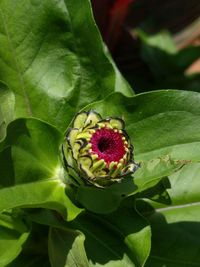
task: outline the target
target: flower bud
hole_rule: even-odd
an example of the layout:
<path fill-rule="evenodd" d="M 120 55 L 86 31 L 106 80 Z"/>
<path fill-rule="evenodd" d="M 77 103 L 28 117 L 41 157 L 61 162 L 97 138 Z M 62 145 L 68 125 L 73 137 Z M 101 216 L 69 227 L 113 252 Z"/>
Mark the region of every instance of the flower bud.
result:
<path fill-rule="evenodd" d="M 130 140 L 125 130 L 125 124 L 123 120 L 119 118 L 110 118 L 102 119 L 100 115 L 94 111 L 90 111 L 88 112 L 82 112 L 77 114 L 72 124 L 72 128 L 69 128 L 66 135 L 66 139 L 62 147 L 64 163 L 69 176 L 79 184 L 88 184 L 100 187 L 109 186 L 115 182 L 119 182 L 127 175 L 133 173 L 138 169 L 139 165 L 133 161 L 133 148 L 130 142 Z"/>

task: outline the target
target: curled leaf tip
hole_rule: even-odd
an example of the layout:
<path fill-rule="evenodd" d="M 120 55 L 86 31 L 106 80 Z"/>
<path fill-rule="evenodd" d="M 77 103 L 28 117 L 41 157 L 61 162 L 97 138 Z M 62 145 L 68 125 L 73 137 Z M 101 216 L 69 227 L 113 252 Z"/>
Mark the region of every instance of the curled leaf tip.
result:
<path fill-rule="evenodd" d="M 72 126 L 67 132 L 65 141 L 62 148 L 63 157 L 66 169 L 70 177 L 79 184 L 83 183 L 93 185 L 99 187 L 105 187 L 122 180 L 124 176 L 134 173 L 138 169 L 139 165 L 133 161 L 133 148 L 130 142 L 130 140 L 125 130 L 125 124 L 123 120 L 119 118 L 109 118 L 103 119 L 100 114 L 92 110 L 91 111 L 78 113 L 73 121 Z"/>

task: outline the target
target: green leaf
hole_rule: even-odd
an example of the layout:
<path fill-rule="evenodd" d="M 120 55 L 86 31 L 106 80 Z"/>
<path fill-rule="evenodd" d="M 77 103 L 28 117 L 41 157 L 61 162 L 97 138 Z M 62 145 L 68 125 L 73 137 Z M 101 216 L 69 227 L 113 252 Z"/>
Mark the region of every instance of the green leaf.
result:
<path fill-rule="evenodd" d="M 185 267 L 200 266 L 200 255 L 199 257 L 200 245 L 199 237 L 200 231 L 200 194 L 199 185 L 200 163 L 194 163 L 183 167 L 181 170 L 169 177 L 171 184 L 171 189 L 168 190 L 172 203 L 172 205 L 168 207 L 164 206 L 156 209 L 156 211 L 148 217 L 151 223 L 153 234 L 152 242 L 153 240 L 151 255 L 147 265 L 149 267 L 165 266 L 170 267 Z"/>
<path fill-rule="evenodd" d="M 7 129 L 7 136 L 1 146 L 8 148 L 7 147 L 11 146 L 11 157 L 13 161 L 13 167 L 15 175 L 15 184 L 27 182 L 32 182 L 36 180 L 47 179 L 51 177 L 55 177 L 57 175 L 61 165 L 60 158 L 60 147 L 62 140 L 62 136 L 59 131 L 55 128 L 41 121 L 34 119 L 18 119 L 10 124 Z M 2 170 L 5 167 L 2 165 Z"/>
<path fill-rule="evenodd" d="M 198 145 L 200 136 L 199 132 L 200 106 L 200 94 L 195 92 L 168 90 L 140 94 L 134 97 L 128 98 L 120 94 L 114 94 L 108 97 L 104 100 L 90 105 L 85 108 L 86 109 L 92 108 L 96 110 L 104 117 L 110 116 L 123 117 L 126 123 L 126 128 L 132 140 L 135 150 L 136 160 L 142 160 L 153 159 L 158 157 L 167 156 L 173 160 L 199 160 Z M 112 106 L 108 104 L 112 102 Z M 184 132 L 180 129 L 184 128 Z"/>
<path fill-rule="evenodd" d="M 88 258 L 90 266 L 102 266 L 123 267 L 127 266 L 142 267 L 144 264 L 150 252 L 151 234 L 150 228 L 147 223 L 130 205 L 122 206 L 122 207 L 115 212 L 108 215 L 100 216 L 90 213 L 86 213 L 77 217 L 73 222 L 68 224 L 72 227 L 81 231 L 85 236 L 85 248 Z"/>
<path fill-rule="evenodd" d="M 142 59 L 146 62 L 150 69 L 154 77 L 159 80 L 165 79 L 174 75 L 174 73 L 180 73 L 180 71 L 176 64 L 174 59 L 177 53 L 177 50 L 174 43 L 172 38 L 168 32 L 164 31 L 159 33 L 152 36 L 149 36 L 145 33 L 140 30 L 137 31 L 142 42 L 141 45 L 141 55 Z"/>
<path fill-rule="evenodd" d="M 135 182 L 140 191 L 150 187 L 160 180 L 163 176 L 167 176 L 178 170 L 182 166 L 192 161 L 200 161 L 200 94 L 193 92 L 169 90 L 163 90 L 141 94 L 134 97 L 128 98 L 120 94 L 114 94 L 101 101 L 97 102 L 86 107 L 86 109 L 94 109 L 102 115 L 102 117 L 117 116 L 122 117 L 126 123 L 126 129 L 129 134 L 135 149 L 134 152 L 136 162 L 141 162 L 141 170 L 139 170 L 133 175 L 136 177 Z"/>
<path fill-rule="evenodd" d="M 170 184 L 166 188 L 163 184 L 163 177 L 166 177 L 175 171 L 179 170 L 185 163 L 181 161 L 175 161 L 171 160 L 168 156 L 163 157 L 147 161 L 142 161 L 141 166 L 138 171 L 134 175 L 134 182 L 131 176 L 125 177 L 121 183 L 112 185 L 112 186 L 102 189 L 95 188 L 86 186 L 80 186 L 77 191 L 76 196 L 76 200 L 80 203 L 87 209 L 93 212 L 104 214 L 112 212 L 118 208 L 122 200 L 126 197 L 137 194 L 137 197 L 147 197 L 156 200 L 156 196 L 158 202 L 169 204 L 170 203 L 170 199 L 165 189 L 170 187 Z"/>
<path fill-rule="evenodd" d="M 20 0 L 16 3 L 11 0 L 0 0 L 0 79 L 8 85 L 15 95 L 15 118 L 27 116 L 33 116 L 44 120 L 56 126 L 61 130 L 65 130 L 67 126 L 77 111 L 84 106 L 92 102 L 102 98 L 114 91 L 122 91 L 131 96 L 131 89 L 115 69 L 112 62 L 108 57 L 103 43 L 92 16 L 91 7 L 88 0 L 75 1 L 71 0 L 64 1 L 50 0 L 41 1 L 37 0 Z"/>
<path fill-rule="evenodd" d="M 67 195 L 65 189 L 64 185 L 59 182 L 59 181 L 54 179 L 50 179 L 50 180 L 34 182 L 0 189 L 0 200 L 1 198 L 0 207 L 0 212 L 9 209 L 16 208 L 44 208 L 56 210 L 62 214 L 62 216 L 68 220 L 74 219 L 82 210 L 75 206 L 71 201 Z"/>
<path fill-rule="evenodd" d="M 183 167 L 181 170 L 174 174 L 169 177 L 171 185 L 171 189 L 169 190 L 168 191 L 173 205 L 179 205 L 192 203 L 196 203 L 200 202 L 200 189 L 199 191 L 200 186 L 200 182 L 199 178 L 200 174 L 200 163 L 194 163 Z"/>
<path fill-rule="evenodd" d="M 21 251 L 22 250 L 22 246 L 28 238 L 30 229 L 29 228 L 27 224 L 21 218 L 8 213 L 2 213 L 4 214 L 0 214 L 0 233 L 1 231 L 0 238 L 0 266 L 5 266 L 16 258 Z"/>
<path fill-rule="evenodd" d="M 137 186 L 135 186 L 134 182 L 133 184 L 132 177 L 126 177 L 126 179 L 122 180 L 122 182 L 118 184 L 114 184 L 106 188 L 101 189 L 92 187 L 84 186 L 80 186 L 77 191 L 76 198 L 76 200 L 80 203 L 87 209 L 93 212 L 102 214 L 106 214 L 112 212 L 118 208 L 120 204 L 123 199 L 131 194 L 132 194 L 137 190 Z"/>
<path fill-rule="evenodd" d="M 200 56 L 200 46 L 188 46 L 185 48 L 178 50 L 175 46 L 174 40 L 170 34 L 166 31 L 162 31 L 154 35 L 149 35 L 141 30 L 139 28 L 136 32 L 141 40 L 141 56 L 143 60 L 147 65 L 150 71 L 145 78 L 143 74 L 141 78 L 137 75 L 133 80 L 135 79 L 137 87 L 138 80 L 140 85 L 140 92 L 142 85 L 144 91 L 154 89 L 152 90 L 163 88 L 173 88 L 182 89 L 199 92 L 199 85 L 200 75 L 197 73 L 191 75 L 187 73 L 187 68 L 191 67 L 191 64 L 198 60 Z"/>
<path fill-rule="evenodd" d="M 168 31 L 162 31 L 154 35 L 149 35 L 140 29 L 136 29 L 136 32 L 144 44 L 145 44 L 149 47 L 157 48 L 169 54 L 173 54 L 177 53 L 177 49 L 174 42 L 172 37 Z"/>
<path fill-rule="evenodd" d="M 12 121 L 14 117 L 14 104 L 15 100 L 14 95 L 11 90 L 8 89 L 7 86 L 0 81 L 0 140 L 4 138 L 6 134 L 6 128 L 10 121 Z"/>
<path fill-rule="evenodd" d="M 169 175 L 173 172 L 179 169 L 183 166 L 184 162 L 180 161 L 175 161 L 171 160 L 169 156 L 165 156 L 147 161 L 142 161 L 140 167 L 136 173 L 134 175 L 134 182 L 138 188 L 138 192 L 141 192 L 157 184 L 163 177 L 167 177 Z"/>
<path fill-rule="evenodd" d="M 55 264 L 58 257 L 59 257 L 63 263 L 67 258 L 71 259 L 71 255 L 77 255 L 78 259 L 82 258 L 82 262 L 86 262 L 85 254 L 83 250 L 83 240 L 86 254 L 89 262 L 89 266 L 124 267 L 128 266 L 132 267 L 143 267 L 150 251 L 151 237 L 151 230 L 146 220 L 136 212 L 133 206 L 132 199 L 127 201 L 125 201 L 118 210 L 108 215 L 99 215 L 89 212 L 83 213 L 76 217 L 76 219 L 70 222 L 65 222 L 53 212 L 45 210 L 38 210 L 35 212 L 28 212 L 28 218 L 34 222 L 50 226 L 57 230 L 54 234 L 54 239 L 50 241 L 50 257 Z M 65 249 L 66 253 L 63 255 L 59 254 Z M 59 242 L 56 240 L 62 236 L 63 237 Z M 54 265 L 57 266 L 63 266 L 65 265 Z"/>
<path fill-rule="evenodd" d="M 51 264 L 52 267 L 76 266 L 77 267 L 89 267 L 89 262 L 88 262 L 84 247 L 84 241 L 85 239 L 83 234 L 76 230 L 67 229 L 67 228 L 63 229 L 51 228 L 49 234 L 49 256 Z"/>
<path fill-rule="evenodd" d="M 151 223 L 152 229 L 152 249 L 150 257 L 148 262 L 147 267 L 158 267 L 162 266 L 173 267 L 187 267 L 200 266 L 200 243 L 199 239 L 200 231 L 200 203 L 195 204 L 176 206 L 158 209 L 157 212 L 150 216 L 149 219 Z"/>
<path fill-rule="evenodd" d="M 159 179 L 159 183 L 157 180 L 157 183 L 153 186 L 152 186 L 138 194 L 135 199 L 140 198 L 138 199 L 144 198 L 149 200 L 153 200 L 154 202 L 158 202 L 159 204 L 162 203 L 166 205 L 169 204 L 167 205 L 171 204 L 171 200 L 168 191 L 167 193 L 167 189 L 171 187 L 171 185 L 168 178 L 166 177 L 161 178 L 163 179 Z M 154 181 L 153 181 L 154 183 L 156 182 Z"/>
<path fill-rule="evenodd" d="M 184 70 L 190 66 L 193 62 L 199 58 L 200 54 L 200 48 L 197 46 L 189 46 L 179 51 L 176 47 L 173 39 L 169 32 L 163 31 L 156 34 L 152 36 L 149 36 L 144 32 L 140 30 L 136 30 L 142 42 L 141 54 L 144 60 L 148 64 L 155 76 L 159 79 L 163 78 L 168 79 L 173 79 L 169 76 L 179 75 L 178 77 L 180 78 L 180 73 L 184 74 Z"/>
<path fill-rule="evenodd" d="M 53 127 L 41 121 L 34 119 L 19 119 L 9 124 L 7 131 L 7 136 L 4 142 L 5 149 L 0 153 L 1 166 L 0 169 L 0 185 L 7 187 L 0 189 L 0 211 L 17 207 L 43 207 L 57 210 L 70 220 L 74 218 L 81 210 L 72 204 L 66 193 L 65 175 L 60 157 L 60 147 L 62 139 L 62 135 Z"/>

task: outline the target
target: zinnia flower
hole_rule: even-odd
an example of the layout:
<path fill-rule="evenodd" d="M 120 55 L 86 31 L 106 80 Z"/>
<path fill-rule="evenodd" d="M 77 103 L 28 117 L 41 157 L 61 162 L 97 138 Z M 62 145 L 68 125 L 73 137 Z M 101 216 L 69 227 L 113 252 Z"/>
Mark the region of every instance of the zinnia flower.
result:
<path fill-rule="evenodd" d="M 82 112 L 77 114 L 72 124 L 72 128 L 67 131 L 66 140 L 62 148 L 65 166 L 69 176 L 79 184 L 84 184 L 82 183 L 93 185 L 99 187 L 104 187 L 110 185 L 115 182 L 120 182 L 124 176 L 135 172 L 139 165 L 133 161 L 133 149 L 128 136 L 125 130 L 125 124 L 123 120 L 119 118 L 110 118 L 102 119 L 100 115 L 94 111 L 90 111 L 88 112 Z"/>

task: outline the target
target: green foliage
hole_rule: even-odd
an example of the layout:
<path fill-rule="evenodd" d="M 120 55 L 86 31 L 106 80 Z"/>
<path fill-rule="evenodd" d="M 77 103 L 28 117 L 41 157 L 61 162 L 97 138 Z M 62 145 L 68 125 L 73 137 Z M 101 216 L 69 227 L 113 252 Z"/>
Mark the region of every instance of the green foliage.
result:
<path fill-rule="evenodd" d="M 0 157 L 2 160 L 2 164 L 0 178 L 0 184 L 7 186 L 0 190 L 0 196 L 1 200 L 0 205 L 0 211 L 6 209 L 10 209 L 18 207 L 44 207 L 58 210 L 70 219 L 74 217 L 77 211 L 79 214 L 79 209 L 75 207 L 67 197 L 65 193 L 64 179 L 64 171 L 60 161 L 60 146 L 62 138 L 61 134 L 53 127 L 45 123 L 35 119 L 17 119 L 10 124 L 7 129 L 7 136 L 2 144 L 6 148 L 0 153 Z M 70 205 L 71 207 L 69 212 L 66 211 Z M 9 181 L 6 180 L 8 176 Z"/>
<path fill-rule="evenodd" d="M 169 88 L 195 91 L 199 92 L 200 73 L 195 73 L 191 74 L 187 73 L 187 69 L 190 67 L 193 62 L 199 59 L 200 55 L 200 46 L 189 46 L 183 49 L 179 50 L 176 47 L 170 33 L 166 31 L 162 31 L 154 35 L 150 35 L 139 29 L 134 31 L 138 36 L 141 43 L 140 52 L 141 59 L 144 61 L 149 71 L 148 74 L 141 75 L 141 78 L 139 74 L 135 77 L 133 72 L 133 77 L 128 78 L 133 81 L 134 85 L 134 78 L 139 91 L 159 90 L 160 88 L 164 88 L 169 89 Z"/>
<path fill-rule="evenodd" d="M 198 92 L 163 90 L 134 96 L 129 86 L 119 73 L 102 41 L 93 19 L 89 0 L 47 0 L 20 0 L 15 3 L 11 0 L 0 0 L 0 86 L 0 244 L 0 266 L 17 267 L 49 267 L 96 266 L 117 267 L 126 266 L 141 267 L 145 266 L 152 267 L 163 266 L 172 267 L 200 265 L 199 250 L 199 204 L 200 118 L 200 97 Z M 103 189 L 84 185 L 75 188 L 68 183 L 68 174 L 64 171 L 61 148 L 64 138 L 64 133 L 78 111 L 94 109 L 104 117 L 122 117 L 126 123 L 126 128 L 134 146 L 135 161 L 140 163 L 140 169 L 132 176 L 125 177 L 122 182 Z M 150 46 L 161 47 L 157 39 L 151 39 L 146 43 Z M 185 68 L 185 53 L 178 62 Z M 172 45 L 169 51 L 164 51 L 174 56 L 176 52 Z"/>
<path fill-rule="evenodd" d="M 199 252 L 200 245 L 197 237 L 199 234 L 199 213 L 200 201 L 198 189 L 200 168 L 199 163 L 192 163 L 185 166 L 177 172 L 169 176 L 171 187 L 168 192 L 171 199 L 172 205 L 166 206 L 158 204 L 154 205 L 151 201 L 151 205 L 155 207 L 155 210 L 146 209 L 145 214 L 150 222 L 152 231 L 152 250 L 146 265 L 147 267 L 161 266 L 165 265 L 171 267 L 188 266 L 198 266 L 200 261 Z"/>
<path fill-rule="evenodd" d="M 0 266 L 5 266 L 18 256 L 22 249 L 22 245 L 24 244 L 28 237 L 29 236 L 30 228 L 27 223 L 28 222 L 25 222 L 21 216 L 13 213 L 13 214 L 6 212 L 8 213 L 1 213 L 0 216 L 0 228 L 1 232 L 0 239 Z"/>
<path fill-rule="evenodd" d="M 9 122 L 13 120 L 14 116 L 14 104 L 15 100 L 13 92 L 7 88 L 7 86 L 0 81 L 0 97 L 1 101 L 0 110 L 0 140 L 4 138 L 6 134 L 6 128 Z"/>
<path fill-rule="evenodd" d="M 161 209 L 157 211 L 160 213 L 156 213 L 149 217 L 152 227 L 152 250 L 150 258 L 146 266 L 156 267 L 165 265 L 171 267 L 177 267 L 182 266 L 186 267 L 193 266 L 199 266 L 200 259 L 199 254 L 199 239 L 198 239 L 200 226 L 199 217 L 199 209 L 200 211 L 199 204 L 197 205 L 181 206 L 177 207 L 175 206 L 168 209 Z"/>
<path fill-rule="evenodd" d="M 103 43 L 94 23 L 91 13 L 89 2 L 87 0 L 79 1 L 65 1 L 47 0 L 43 1 L 33 0 L 31 1 L 21 0 L 15 3 L 11 0 L 4 0 L 0 2 L 0 30 L 1 34 L 0 43 L 0 78 L 15 94 L 15 117 L 31 116 L 38 117 L 57 126 L 59 129 L 64 130 L 76 112 L 82 107 L 91 102 L 104 97 L 108 94 L 114 91 L 123 91 L 130 95 L 130 88 L 122 81 L 119 73 L 114 70 L 111 62 L 106 55 Z"/>
<path fill-rule="evenodd" d="M 76 230 L 67 229 L 60 229 L 51 227 L 49 234 L 49 252 L 51 264 L 53 267 L 70 266 L 82 266 L 89 267 L 89 263 L 85 252 L 84 245 L 84 239 L 85 241 L 84 235 L 80 232 Z"/>

